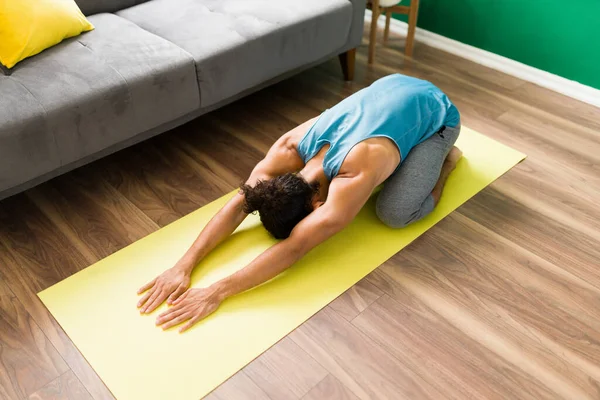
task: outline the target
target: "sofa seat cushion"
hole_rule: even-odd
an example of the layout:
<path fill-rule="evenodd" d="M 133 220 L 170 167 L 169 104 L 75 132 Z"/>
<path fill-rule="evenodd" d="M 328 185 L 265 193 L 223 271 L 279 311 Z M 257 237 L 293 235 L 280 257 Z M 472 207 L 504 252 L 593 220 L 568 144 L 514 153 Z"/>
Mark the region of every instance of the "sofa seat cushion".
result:
<path fill-rule="evenodd" d="M 207 107 L 286 72 L 331 55 L 340 50 L 347 42 L 353 15 L 351 2 L 347 0 L 154 0 L 118 12 L 118 15 L 134 22 L 141 27 L 170 41 L 192 54 L 195 60 L 200 88 L 202 106 Z"/>
<path fill-rule="evenodd" d="M 18 64 L 10 76 L 0 76 L 0 191 L 77 160 L 157 126 L 182 116 L 199 108 L 199 93 L 193 59 L 189 54 L 170 42 L 144 30 L 131 22 L 111 14 L 99 14 L 88 18 L 97 29 L 60 44 Z"/>

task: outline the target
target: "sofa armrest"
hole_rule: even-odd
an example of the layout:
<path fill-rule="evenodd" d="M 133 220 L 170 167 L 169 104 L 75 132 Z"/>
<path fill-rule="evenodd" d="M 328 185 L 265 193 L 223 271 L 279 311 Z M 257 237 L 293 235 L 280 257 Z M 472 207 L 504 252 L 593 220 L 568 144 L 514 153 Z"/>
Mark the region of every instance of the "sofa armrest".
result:
<path fill-rule="evenodd" d="M 348 0 L 352 3 L 353 11 L 353 18 L 351 27 L 348 38 L 348 41 L 346 45 L 346 49 L 350 49 L 355 48 L 359 46 L 362 40 L 364 25 L 364 18 L 366 6 L 366 0 Z"/>

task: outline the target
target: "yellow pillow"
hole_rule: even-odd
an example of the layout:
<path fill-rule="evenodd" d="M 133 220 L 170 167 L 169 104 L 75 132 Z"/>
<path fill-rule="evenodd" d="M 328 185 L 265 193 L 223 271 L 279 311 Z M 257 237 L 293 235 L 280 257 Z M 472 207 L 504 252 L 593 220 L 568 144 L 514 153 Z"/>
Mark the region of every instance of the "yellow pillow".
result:
<path fill-rule="evenodd" d="M 87 20 L 73 0 L 0 0 L 0 63 L 10 69 L 18 62 L 23 60 L 59 43 L 64 39 L 78 35 L 83 32 L 94 29 L 93 25 Z"/>

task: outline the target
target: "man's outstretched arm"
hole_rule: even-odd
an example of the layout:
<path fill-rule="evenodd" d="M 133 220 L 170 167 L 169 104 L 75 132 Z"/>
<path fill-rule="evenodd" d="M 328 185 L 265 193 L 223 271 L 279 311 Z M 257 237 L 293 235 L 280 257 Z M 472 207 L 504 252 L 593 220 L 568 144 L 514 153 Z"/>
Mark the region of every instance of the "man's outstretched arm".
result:
<path fill-rule="evenodd" d="M 243 211 L 244 198 L 242 194 L 236 194 L 208 223 L 188 250 L 176 264 L 139 289 L 138 294 L 146 292 L 137 304 L 141 313 L 151 312 L 167 299 L 170 304 L 188 289 L 192 272 L 196 265 L 221 242 L 230 235 L 243 221 L 247 215 Z"/>
<path fill-rule="evenodd" d="M 196 265 L 220 243 L 230 236 L 243 221 L 247 215 L 243 210 L 244 198 L 243 194 L 238 193 L 215 215 L 202 231 L 189 249 L 175 265 L 139 289 L 138 294 L 145 293 L 137 305 L 141 313 L 150 313 L 166 300 L 171 304 L 188 289 L 192 272 Z M 253 186 L 259 180 L 269 179 L 282 174 L 299 170 L 304 165 L 290 144 L 289 138 L 301 131 L 306 131 L 314 121 L 313 119 L 295 128 L 287 134 L 281 137 L 271 148 L 263 160 L 257 164 L 246 184 Z"/>
<path fill-rule="evenodd" d="M 324 205 L 313 212 L 298 224 L 291 233 L 290 237 L 276 244 L 264 252 L 244 268 L 206 288 L 191 289 L 173 303 L 173 307 L 157 318 L 157 325 L 161 325 L 165 329 L 187 321 L 180 331 L 185 330 L 214 311 L 224 299 L 255 287 L 273 278 L 292 265 L 319 244 L 343 229 L 356 215 L 367 201 L 375 186 L 374 181 L 366 176 L 352 178 L 340 178 L 331 183 L 329 198 Z"/>

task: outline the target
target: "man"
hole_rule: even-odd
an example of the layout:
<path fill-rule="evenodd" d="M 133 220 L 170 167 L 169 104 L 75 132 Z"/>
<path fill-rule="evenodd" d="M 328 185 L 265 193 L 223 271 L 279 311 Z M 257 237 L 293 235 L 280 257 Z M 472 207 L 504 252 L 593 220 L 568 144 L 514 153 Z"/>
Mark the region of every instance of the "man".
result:
<path fill-rule="evenodd" d="M 174 266 L 140 289 L 139 294 L 146 292 L 137 305 L 142 313 L 150 313 L 166 300 L 172 307 L 158 317 L 156 323 L 165 329 L 185 322 L 180 331 L 185 330 L 217 309 L 224 299 L 264 283 L 292 265 L 313 248 L 341 230 L 353 220 L 378 185 L 384 185 L 377 201 L 377 215 L 383 223 L 393 228 L 400 228 L 420 219 L 431 212 L 439 201 L 445 182 L 463 153 L 454 146 L 460 131 L 460 116 L 457 109 L 442 91 L 429 82 L 396 73 L 381 79 L 284 135 L 273 145 L 263 160 L 257 164 L 250 177 L 237 194 L 210 221 L 187 252 Z M 244 268 L 206 288 L 189 288 L 191 271 L 212 250 L 238 227 L 248 214 L 259 211 L 261 222 L 274 237 L 282 240 L 264 252 Z"/>

